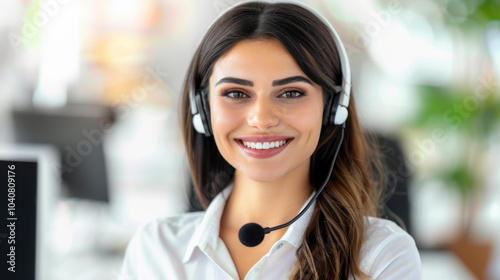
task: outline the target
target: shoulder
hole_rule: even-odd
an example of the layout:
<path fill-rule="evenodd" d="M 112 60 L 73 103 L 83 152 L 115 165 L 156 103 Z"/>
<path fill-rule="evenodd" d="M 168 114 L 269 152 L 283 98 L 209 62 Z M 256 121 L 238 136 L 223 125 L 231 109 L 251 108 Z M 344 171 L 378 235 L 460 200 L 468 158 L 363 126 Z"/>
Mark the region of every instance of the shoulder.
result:
<path fill-rule="evenodd" d="M 143 225 L 138 229 L 130 242 L 129 247 L 138 246 L 138 249 L 150 251 L 162 246 L 165 249 L 170 249 L 181 254 L 191 239 L 196 229 L 203 219 L 205 212 L 194 212 L 190 213 L 185 213 L 173 216 L 160 218 L 151 221 Z"/>
<path fill-rule="evenodd" d="M 372 243 L 378 243 L 384 240 L 389 241 L 395 238 L 411 238 L 411 236 L 404 230 L 392 221 L 380 218 L 372 217 L 365 217 L 365 242 Z"/>
<path fill-rule="evenodd" d="M 388 220 L 371 217 L 366 217 L 365 224 L 364 242 L 360 254 L 361 258 L 360 263 L 363 271 L 372 277 L 372 279 L 421 279 L 421 266 L 420 257 L 414 239 L 405 231 L 393 222 Z"/>
<path fill-rule="evenodd" d="M 192 213 L 186 213 L 174 216 L 155 219 L 139 227 L 129 243 L 125 255 L 122 266 L 122 275 L 125 275 L 137 277 L 139 275 L 148 276 L 143 279 L 159 279 L 156 274 L 161 268 L 166 270 L 166 266 L 172 266 L 169 271 L 174 272 L 181 267 L 182 260 L 187 249 L 188 245 L 204 216 L 205 212 L 196 212 Z"/>
<path fill-rule="evenodd" d="M 143 225 L 137 230 L 136 235 L 140 235 L 147 236 L 151 237 L 160 236 L 174 237 L 192 233 L 192 229 L 196 228 L 204 217 L 205 212 L 193 212 L 189 213 L 185 213 L 167 217 L 158 218 L 147 223 Z"/>

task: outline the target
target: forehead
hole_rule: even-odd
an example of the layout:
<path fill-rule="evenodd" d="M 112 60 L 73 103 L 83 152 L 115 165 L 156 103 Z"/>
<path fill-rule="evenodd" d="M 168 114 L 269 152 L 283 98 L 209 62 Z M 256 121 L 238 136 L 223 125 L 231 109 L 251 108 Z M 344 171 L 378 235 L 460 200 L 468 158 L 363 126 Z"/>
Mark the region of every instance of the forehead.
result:
<path fill-rule="evenodd" d="M 305 75 L 293 57 L 284 46 L 277 39 L 255 39 L 253 40 L 244 40 L 239 42 L 226 53 L 217 60 L 214 66 L 210 80 L 217 80 L 221 78 L 229 76 L 234 77 L 244 77 L 248 79 L 270 79 L 281 78 L 285 76 L 298 75 Z"/>

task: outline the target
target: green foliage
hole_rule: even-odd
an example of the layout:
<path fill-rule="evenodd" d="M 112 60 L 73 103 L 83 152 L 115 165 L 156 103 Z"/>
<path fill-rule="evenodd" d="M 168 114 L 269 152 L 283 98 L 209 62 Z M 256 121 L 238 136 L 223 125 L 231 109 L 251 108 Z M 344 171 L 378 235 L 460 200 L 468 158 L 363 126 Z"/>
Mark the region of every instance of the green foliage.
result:
<path fill-rule="evenodd" d="M 500 119 L 500 100 L 495 95 L 495 88 L 486 89 L 486 94 L 478 95 L 471 90 L 467 91 L 460 88 L 441 87 L 425 85 L 418 88 L 418 93 L 421 105 L 421 109 L 418 115 L 409 124 L 410 126 L 426 128 L 425 127 L 443 126 L 458 130 L 471 129 L 480 136 L 486 136 L 493 132 L 498 126 Z"/>
<path fill-rule="evenodd" d="M 481 88 L 482 94 L 462 88 L 443 87 L 426 85 L 420 86 L 418 92 L 421 106 L 421 110 L 414 120 L 409 123 L 410 127 L 428 132 L 438 127 L 449 131 L 453 130 L 460 138 L 460 148 L 458 152 L 463 154 L 461 161 L 453 163 L 441 170 L 435 170 L 433 176 L 438 178 L 448 186 L 456 188 L 460 195 L 465 199 L 468 193 L 482 184 L 482 175 L 474 171 L 474 164 L 480 161 L 481 153 L 477 153 L 477 147 L 482 146 L 491 136 L 500 131 L 500 98 L 496 88 Z"/>
<path fill-rule="evenodd" d="M 457 188 L 462 198 L 464 198 L 472 191 L 478 186 L 478 182 L 481 178 L 478 178 L 477 174 L 473 172 L 467 162 L 462 162 L 457 167 L 451 170 L 446 174 L 444 174 L 444 178 L 445 182 L 447 182 L 446 186 L 452 186 Z"/>
<path fill-rule="evenodd" d="M 477 8 L 469 17 L 471 19 L 484 26 L 490 22 L 491 21 L 496 20 L 500 20 L 500 1 L 496 0 L 487 0 L 480 4 Z"/>
<path fill-rule="evenodd" d="M 418 93 L 421 105 L 421 109 L 419 113 L 416 117 L 410 124 L 412 126 L 420 127 L 441 126 L 446 124 L 444 116 L 447 110 L 452 107 L 453 104 L 459 103 L 460 99 L 458 95 L 452 89 L 445 87 L 432 86 L 428 85 L 418 87 Z"/>

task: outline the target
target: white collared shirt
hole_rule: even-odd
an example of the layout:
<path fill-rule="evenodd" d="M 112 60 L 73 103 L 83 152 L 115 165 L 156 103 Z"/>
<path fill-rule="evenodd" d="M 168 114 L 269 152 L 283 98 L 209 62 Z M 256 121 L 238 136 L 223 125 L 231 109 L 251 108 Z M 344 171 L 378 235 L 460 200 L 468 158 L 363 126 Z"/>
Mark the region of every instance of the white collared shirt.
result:
<path fill-rule="evenodd" d="M 234 185 L 230 185 L 214 198 L 205 212 L 186 213 L 178 216 L 158 219 L 148 223 L 140 228 L 129 243 L 125 256 L 120 277 L 121 280 L 153 280 L 160 279 L 185 280 L 189 279 L 226 280 L 239 279 L 235 265 L 224 243 L 219 237 L 219 231 L 220 221 L 225 204 Z M 374 279 L 382 279 L 386 280 L 397 279 L 421 279 L 421 267 L 419 254 L 412 237 L 392 222 L 377 218 L 367 217 L 365 239 L 361 252 L 361 258 L 360 265 L 362 270 Z M 315 201 L 304 215 L 289 227 L 283 237 L 272 246 L 271 250 L 250 269 L 244 279 L 249 280 L 273 280 L 288 279 L 290 271 L 296 260 L 295 252 L 301 243 L 303 234 L 310 220 L 315 205 Z"/>

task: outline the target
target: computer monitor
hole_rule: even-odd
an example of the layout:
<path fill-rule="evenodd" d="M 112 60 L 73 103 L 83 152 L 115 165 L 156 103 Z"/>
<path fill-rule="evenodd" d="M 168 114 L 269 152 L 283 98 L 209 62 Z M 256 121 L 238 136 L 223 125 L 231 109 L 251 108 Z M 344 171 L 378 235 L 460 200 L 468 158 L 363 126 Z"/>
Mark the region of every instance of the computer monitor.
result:
<path fill-rule="evenodd" d="M 61 155 L 59 168 L 62 175 L 65 196 L 72 198 L 78 198 L 109 203 L 109 194 L 108 177 L 105 154 L 103 147 L 103 139 L 113 121 L 113 113 L 109 106 L 74 104 L 59 108 L 37 108 L 33 107 L 15 108 L 12 113 L 14 126 L 14 134 L 17 143 L 39 143 L 55 145 Z"/>
<path fill-rule="evenodd" d="M 50 244 L 50 235 L 56 209 L 60 186 L 60 174 L 53 167 L 59 160 L 58 152 L 53 147 L 45 145 L 10 145 L 0 144 L 0 187 L 1 191 L 0 204 L 0 220 L 4 223 L 0 228 L 0 261 L 3 265 L 0 271 L 0 279 L 24 280 L 29 279 L 43 280 L 50 279 L 50 269 L 53 265 L 53 261 Z"/>

